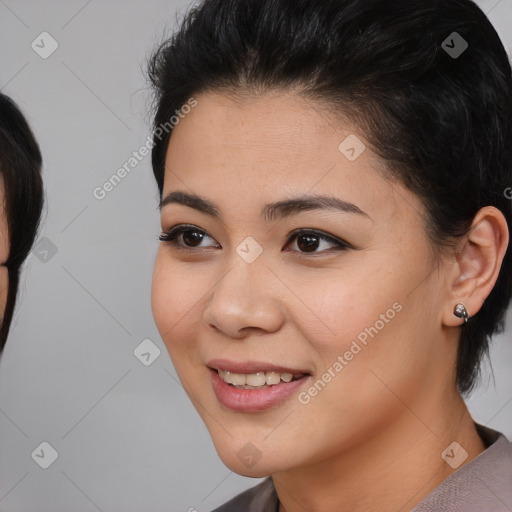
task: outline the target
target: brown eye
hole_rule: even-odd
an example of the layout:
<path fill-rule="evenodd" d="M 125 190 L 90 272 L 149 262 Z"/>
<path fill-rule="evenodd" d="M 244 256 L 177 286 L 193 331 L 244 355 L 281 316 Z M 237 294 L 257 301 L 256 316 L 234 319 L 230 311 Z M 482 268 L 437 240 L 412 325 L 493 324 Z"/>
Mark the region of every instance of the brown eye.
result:
<path fill-rule="evenodd" d="M 292 240 L 296 239 L 295 245 L 298 249 L 297 252 L 314 254 L 331 251 L 329 249 L 338 250 L 343 250 L 351 248 L 349 244 L 343 241 L 335 239 L 334 237 L 329 236 L 324 233 L 311 230 L 301 230 L 291 233 L 288 239 L 287 246 Z M 325 246 L 325 244 L 334 246 L 330 248 Z M 319 247 L 323 249 L 318 251 Z"/>
<path fill-rule="evenodd" d="M 178 247 L 187 249 L 188 248 L 192 249 L 197 247 L 201 247 L 200 243 L 207 238 L 211 238 L 202 230 L 193 226 L 177 226 L 159 236 L 159 240 L 163 242 L 170 243 Z M 202 246 L 203 247 L 212 247 L 210 246 Z"/>
<path fill-rule="evenodd" d="M 301 235 L 297 237 L 297 245 L 301 251 L 308 252 L 313 252 L 318 246 L 320 242 L 320 237 L 313 235 Z"/>
<path fill-rule="evenodd" d="M 205 234 L 197 231 L 188 230 L 186 231 L 181 232 L 182 238 L 186 245 L 194 247 L 199 246 L 205 235 Z"/>
<path fill-rule="evenodd" d="M 294 232 L 289 235 L 286 246 L 296 239 L 296 247 L 291 250 L 304 254 L 320 254 L 324 252 L 328 252 L 344 250 L 352 248 L 350 244 L 321 232 L 314 230 L 306 230 L 302 229 Z M 159 236 L 159 240 L 170 244 L 180 249 L 188 249 L 192 250 L 196 249 L 210 248 L 214 247 L 219 248 L 219 245 L 201 245 L 203 241 L 209 238 L 213 240 L 204 230 L 190 225 L 180 225 L 172 228 Z"/>

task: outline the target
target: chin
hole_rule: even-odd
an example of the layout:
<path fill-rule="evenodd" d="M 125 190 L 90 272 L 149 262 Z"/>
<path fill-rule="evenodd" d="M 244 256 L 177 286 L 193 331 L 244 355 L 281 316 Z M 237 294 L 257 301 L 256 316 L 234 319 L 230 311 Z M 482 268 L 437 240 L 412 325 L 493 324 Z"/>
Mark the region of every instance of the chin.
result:
<path fill-rule="evenodd" d="M 226 456 L 219 454 L 219 456 L 226 467 L 235 473 L 242 476 L 252 478 L 265 478 L 272 474 L 285 469 L 277 467 L 277 464 L 265 464 L 262 459 L 255 463 L 250 467 L 236 457 L 236 455 L 230 454 Z"/>
<path fill-rule="evenodd" d="M 244 441 L 240 442 L 231 440 L 214 441 L 215 448 L 219 457 L 226 467 L 239 475 L 254 478 L 264 478 L 272 474 L 290 469 L 290 457 L 285 454 L 280 454 L 270 447 L 266 448 L 258 449 L 253 443 Z"/>

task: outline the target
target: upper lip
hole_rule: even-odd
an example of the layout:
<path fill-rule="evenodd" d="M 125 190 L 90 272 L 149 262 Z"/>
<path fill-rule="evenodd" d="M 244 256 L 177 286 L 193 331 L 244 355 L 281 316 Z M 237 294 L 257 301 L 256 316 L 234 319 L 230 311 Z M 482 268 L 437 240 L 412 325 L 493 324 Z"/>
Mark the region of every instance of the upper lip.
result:
<path fill-rule="evenodd" d="M 207 365 L 210 369 L 228 371 L 232 373 L 243 374 L 252 374 L 260 372 L 266 372 L 287 373 L 295 375 L 311 374 L 308 370 L 301 368 L 295 368 L 287 367 L 266 362 L 254 361 L 248 361 L 238 362 L 225 359 L 215 359 L 208 362 Z"/>

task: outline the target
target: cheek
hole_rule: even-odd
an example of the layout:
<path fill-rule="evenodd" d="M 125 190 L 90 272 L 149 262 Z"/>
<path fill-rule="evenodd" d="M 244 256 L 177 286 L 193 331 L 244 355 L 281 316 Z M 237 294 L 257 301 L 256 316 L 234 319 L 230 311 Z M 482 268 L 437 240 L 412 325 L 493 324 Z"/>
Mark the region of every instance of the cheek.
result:
<path fill-rule="evenodd" d="M 426 342 L 435 326 L 434 317 L 426 311 L 427 299 L 420 290 L 411 295 L 411 284 L 421 280 L 422 272 L 398 263 L 384 266 L 368 265 L 362 273 L 355 267 L 334 279 L 322 281 L 320 287 L 310 288 L 310 295 L 305 295 L 307 287 L 296 288 L 297 294 L 309 298 L 308 303 L 313 313 L 296 318 L 301 330 L 312 345 L 318 357 L 317 377 L 325 376 L 330 392 L 321 391 L 326 401 L 340 409 L 340 403 L 352 408 L 375 406 L 382 400 L 379 390 L 386 392 L 386 384 L 393 389 L 403 389 L 407 395 L 418 387 L 433 357 L 431 345 Z M 368 272 L 367 268 L 373 268 L 375 272 Z M 418 316 L 420 305 L 423 314 Z M 318 387 L 323 389 L 321 382 Z"/>
<path fill-rule="evenodd" d="M 388 329 L 398 315 L 396 310 L 399 306 L 392 307 L 400 297 L 400 276 L 394 276 L 390 268 L 384 268 L 377 262 L 370 262 L 365 265 L 354 262 L 355 257 L 342 267 L 328 272 L 315 272 L 308 275 L 307 271 L 303 271 L 300 278 L 288 276 L 287 283 L 294 293 L 307 308 L 303 307 L 297 300 L 291 300 L 290 304 L 296 304 L 295 321 L 299 324 L 302 331 L 315 347 L 317 351 L 332 360 L 334 354 L 341 355 L 350 348 L 352 341 L 356 339 L 363 343 L 375 333 L 375 323 L 379 333 Z M 373 272 L 368 272 L 368 268 L 372 268 Z"/>
<path fill-rule="evenodd" d="M 189 338 L 197 331 L 197 324 L 200 320 L 199 311 L 202 299 L 206 290 L 201 284 L 201 279 L 194 274 L 189 272 L 182 266 L 173 264 L 172 260 L 166 256 L 165 252 L 161 248 L 157 255 L 153 275 L 151 295 L 152 310 L 155 323 L 164 342 L 171 356 L 176 352 L 186 348 L 193 349 L 194 345 Z"/>

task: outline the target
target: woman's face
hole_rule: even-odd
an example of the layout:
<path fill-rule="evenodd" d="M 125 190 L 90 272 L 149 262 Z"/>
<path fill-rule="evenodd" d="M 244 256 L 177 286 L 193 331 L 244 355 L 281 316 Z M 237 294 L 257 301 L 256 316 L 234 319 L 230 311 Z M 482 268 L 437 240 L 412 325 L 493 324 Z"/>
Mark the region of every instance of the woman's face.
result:
<path fill-rule="evenodd" d="M 160 243 L 155 265 L 152 292 L 153 315 L 182 384 L 209 430 L 220 457 L 234 472 L 257 477 L 319 462 L 377 437 L 384 429 L 403 420 L 422 401 L 451 381 L 454 350 L 442 344 L 443 266 L 435 265 L 425 230 L 424 208 L 417 197 L 400 185 L 384 179 L 382 162 L 369 150 L 357 145 L 354 135 L 365 137 L 355 126 L 337 124 L 325 110 L 292 94 L 268 94 L 235 99 L 225 94 L 209 92 L 196 97 L 198 103 L 174 129 L 167 153 L 161 222 L 163 233 L 183 224 L 187 231 Z M 197 200 L 187 206 L 171 194 L 178 192 L 199 197 L 215 206 L 217 215 L 203 211 Z M 338 209 L 317 200 L 319 196 L 338 201 Z M 292 206 L 285 202 L 308 200 L 317 205 Z"/>

